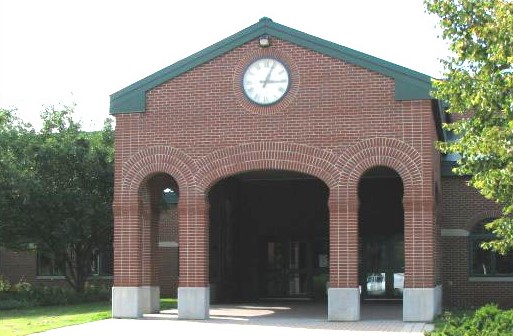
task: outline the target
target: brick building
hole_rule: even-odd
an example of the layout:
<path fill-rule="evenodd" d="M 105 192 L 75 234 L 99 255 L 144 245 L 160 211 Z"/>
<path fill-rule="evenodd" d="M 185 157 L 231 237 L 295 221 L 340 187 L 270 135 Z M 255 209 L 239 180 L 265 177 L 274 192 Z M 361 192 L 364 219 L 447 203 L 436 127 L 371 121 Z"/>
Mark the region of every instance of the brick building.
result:
<path fill-rule="evenodd" d="M 433 145 L 447 137 L 440 125 L 448 120 L 440 102 L 430 98 L 430 77 L 281 25 L 267 18 L 112 95 L 111 112 L 116 118 L 116 148 L 113 316 L 134 318 L 159 309 L 159 293 L 178 294 L 180 318 L 207 319 L 211 302 L 253 301 L 265 298 L 326 300 L 329 321 L 359 320 L 360 305 L 372 300 L 402 301 L 404 321 L 430 321 L 445 306 L 472 306 L 494 301 L 506 306 L 513 302 L 513 259 L 477 249 L 480 241 L 491 238 L 481 226 L 499 214 L 497 207 L 466 186 L 464 178 L 451 175 L 452 157 L 441 157 Z M 165 202 L 172 196 L 177 202 Z"/>

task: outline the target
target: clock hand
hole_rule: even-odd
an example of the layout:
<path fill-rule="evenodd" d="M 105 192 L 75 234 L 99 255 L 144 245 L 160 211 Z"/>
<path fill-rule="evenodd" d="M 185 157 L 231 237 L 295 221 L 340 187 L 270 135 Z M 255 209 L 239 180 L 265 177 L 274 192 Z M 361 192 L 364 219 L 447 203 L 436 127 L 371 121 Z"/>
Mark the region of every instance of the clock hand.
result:
<path fill-rule="evenodd" d="M 270 80 L 260 81 L 260 83 L 270 84 L 275 83 L 285 83 L 288 81 L 285 79 L 281 80 Z"/>
<path fill-rule="evenodd" d="M 263 86 L 261 87 L 265 88 L 266 85 L 269 81 L 271 74 L 273 70 L 276 65 L 276 62 L 273 62 L 273 64 L 270 69 L 269 72 L 266 77 L 264 81 L 260 81 L 263 83 Z"/>

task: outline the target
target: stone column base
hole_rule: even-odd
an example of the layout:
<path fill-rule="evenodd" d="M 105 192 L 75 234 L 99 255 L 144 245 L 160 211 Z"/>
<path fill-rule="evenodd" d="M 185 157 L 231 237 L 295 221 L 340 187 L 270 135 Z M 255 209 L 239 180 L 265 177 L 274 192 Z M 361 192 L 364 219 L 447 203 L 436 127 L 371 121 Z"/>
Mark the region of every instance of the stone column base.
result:
<path fill-rule="evenodd" d="M 405 288 L 403 294 L 403 321 L 412 322 L 431 322 L 435 317 L 441 313 L 442 295 L 442 286 L 440 285 L 433 288 Z"/>
<path fill-rule="evenodd" d="M 139 318 L 146 313 L 155 313 L 160 311 L 160 291 L 159 287 L 147 286 L 141 287 L 112 287 L 112 314 L 113 318 Z"/>
<path fill-rule="evenodd" d="M 142 305 L 142 310 L 143 314 L 152 313 L 160 313 L 160 287 L 156 286 L 144 286 L 140 288 Z"/>
<path fill-rule="evenodd" d="M 360 293 L 358 288 L 328 288 L 328 321 L 356 321 L 360 319 Z"/>
<path fill-rule="evenodd" d="M 210 289 L 207 287 L 178 287 L 178 318 L 180 319 L 201 320 L 209 318 L 209 299 Z"/>

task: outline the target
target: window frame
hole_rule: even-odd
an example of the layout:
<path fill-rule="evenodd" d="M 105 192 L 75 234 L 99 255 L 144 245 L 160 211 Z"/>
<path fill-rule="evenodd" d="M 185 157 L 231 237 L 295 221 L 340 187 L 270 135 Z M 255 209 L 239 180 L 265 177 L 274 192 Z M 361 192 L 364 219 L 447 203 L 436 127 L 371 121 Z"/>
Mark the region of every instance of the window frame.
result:
<path fill-rule="evenodd" d="M 65 278 L 66 274 L 66 268 L 65 261 L 62 259 L 63 265 L 58 267 L 58 258 L 54 255 L 56 254 L 40 251 L 38 250 L 36 253 L 36 276 L 39 278 Z M 41 259 L 43 256 L 51 260 L 52 264 L 51 266 L 52 270 L 51 274 L 42 274 Z M 61 266 L 61 272 L 56 271 Z"/>
<path fill-rule="evenodd" d="M 479 245 L 483 242 L 487 240 L 492 240 L 497 237 L 491 232 L 475 232 L 482 229 L 488 223 L 494 220 L 494 218 L 489 218 L 484 220 L 479 221 L 476 225 L 474 225 L 473 229 L 469 234 L 468 244 L 469 248 L 469 274 L 470 278 L 477 279 L 491 279 L 495 278 L 504 279 L 513 278 L 513 268 L 511 269 L 511 273 L 505 274 L 497 274 L 497 257 L 498 253 L 494 251 L 490 251 L 490 270 L 487 274 L 479 273 L 474 273 L 474 248 L 478 243 Z M 508 254 L 510 258 L 513 258 L 513 253 Z M 480 246 L 477 247 L 481 248 Z"/>

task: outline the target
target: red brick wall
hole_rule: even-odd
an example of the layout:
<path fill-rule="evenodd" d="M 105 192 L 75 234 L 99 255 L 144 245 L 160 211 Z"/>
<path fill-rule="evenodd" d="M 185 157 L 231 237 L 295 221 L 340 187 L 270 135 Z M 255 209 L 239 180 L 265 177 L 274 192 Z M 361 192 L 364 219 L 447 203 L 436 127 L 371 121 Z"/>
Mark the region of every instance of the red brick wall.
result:
<path fill-rule="evenodd" d="M 474 307 L 490 302 L 495 302 L 506 307 L 513 307 L 513 282 L 491 282 L 471 281 L 470 276 L 469 241 L 468 237 L 455 237 L 441 236 L 443 290 L 443 304 L 447 307 Z M 473 188 L 467 186 L 464 178 L 458 177 L 444 177 L 442 181 L 443 195 L 443 229 L 463 229 L 469 231 L 482 220 L 499 215 L 501 210 L 495 203 L 486 200 Z"/>
<path fill-rule="evenodd" d="M 159 262 L 158 266 L 159 270 L 159 282 L 161 295 L 168 297 L 177 297 L 178 279 L 178 247 L 170 246 L 170 243 L 174 243 L 178 244 L 178 223 L 177 204 L 169 204 L 167 208 L 160 213 L 159 228 L 159 243 L 166 246 L 159 246 Z"/>
<path fill-rule="evenodd" d="M 58 286 L 69 287 L 68 282 L 63 277 L 55 276 L 37 276 L 37 254 L 34 252 L 19 252 L 8 250 L 4 248 L 0 248 L 0 275 L 9 280 L 11 284 L 15 284 L 20 281 L 24 281 L 36 286 Z M 97 278 L 107 285 L 112 284 L 112 279 L 108 277 Z"/>
<path fill-rule="evenodd" d="M 115 282 L 117 286 L 138 286 L 145 278 L 140 251 L 141 237 L 139 190 L 153 173 L 164 172 L 175 178 L 180 190 L 179 219 L 180 251 L 180 287 L 208 286 L 208 206 L 205 195 L 215 182 L 237 172 L 259 169 L 280 169 L 297 171 L 313 175 L 323 180 L 330 189 L 330 285 L 334 287 L 358 287 L 357 222 L 357 187 L 359 178 L 365 170 L 377 165 L 389 166 L 400 174 L 405 185 L 406 287 L 431 287 L 436 284 L 434 207 L 434 166 L 433 157 L 434 125 L 430 101 L 396 101 L 394 97 L 394 81 L 382 75 L 273 38 L 272 47 L 262 49 L 254 40 L 147 92 L 146 113 L 116 114 L 116 186 L 114 207 L 115 215 Z M 261 55 L 279 57 L 287 63 L 291 71 L 291 89 L 286 98 L 271 107 L 255 107 L 246 101 L 240 89 L 240 80 L 244 66 L 253 58 Z"/>
<path fill-rule="evenodd" d="M 16 283 L 22 280 L 32 283 L 35 281 L 37 272 L 36 265 L 36 254 L 28 252 L 14 252 L 0 247 L 0 274 L 7 278 L 12 283 Z"/>

